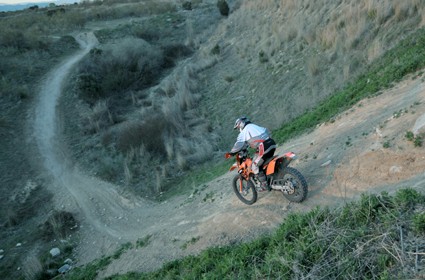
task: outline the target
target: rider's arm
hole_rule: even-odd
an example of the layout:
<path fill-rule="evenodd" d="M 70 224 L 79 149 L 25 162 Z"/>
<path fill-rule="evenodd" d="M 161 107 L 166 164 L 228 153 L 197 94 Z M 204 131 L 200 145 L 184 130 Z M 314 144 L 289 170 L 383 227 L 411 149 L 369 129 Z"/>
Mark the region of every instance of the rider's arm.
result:
<path fill-rule="evenodd" d="M 246 142 L 236 142 L 230 152 L 230 154 L 234 155 L 242 150 L 246 147 Z"/>
<path fill-rule="evenodd" d="M 230 154 L 234 155 L 235 154 L 239 152 L 244 149 L 246 149 L 247 146 L 246 131 L 241 131 L 243 132 L 240 132 L 234 145 L 230 152 Z"/>

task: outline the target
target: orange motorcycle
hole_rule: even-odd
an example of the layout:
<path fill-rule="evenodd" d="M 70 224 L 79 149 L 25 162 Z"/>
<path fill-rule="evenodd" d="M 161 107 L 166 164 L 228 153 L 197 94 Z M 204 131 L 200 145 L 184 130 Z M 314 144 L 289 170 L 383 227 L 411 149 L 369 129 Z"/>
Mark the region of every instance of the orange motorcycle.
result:
<path fill-rule="evenodd" d="M 281 156 L 275 155 L 263 164 L 263 169 L 266 175 L 269 188 L 268 190 L 276 190 L 282 192 L 285 197 L 290 201 L 299 203 L 306 199 L 308 191 L 308 185 L 303 175 L 296 169 L 288 166 L 291 161 L 297 158 L 293 152 L 288 152 Z M 230 171 L 237 169 L 238 173 L 233 179 L 232 183 L 233 189 L 239 199 L 246 204 L 251 205 L 257 201 L 258 191 L 266 191 L 260 187 L 262 186 L 251 169 L 251 166 L 253 161 L 247 150 L 243 150 L 236 154 L 235 153 L 236 161 L 231 167 Z M 229 153 L 225 153 L 225 158 L 229 158 L 233 156 Z"/>

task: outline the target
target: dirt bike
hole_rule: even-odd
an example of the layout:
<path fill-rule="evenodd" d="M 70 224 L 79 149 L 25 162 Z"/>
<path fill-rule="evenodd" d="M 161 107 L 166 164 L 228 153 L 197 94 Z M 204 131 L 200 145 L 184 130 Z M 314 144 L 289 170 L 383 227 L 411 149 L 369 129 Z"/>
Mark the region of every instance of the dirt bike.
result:
<path fill-rule="evenodd" d="M 291 161 L 297 158 L 293 152 L 288 152 L 281 156 L 276 155 L 266 161 L 262 167 L 266 176 L 269 190 L 274 190 L 281 191 L 283 194 L 289 201 L 298 203 L 303 201 L 306 197 L 308 192 L 308 185 L 303 175 L 296 169 L 288 166 Z M 230 171 L 237 169 L 238 173 L 233 179 L 232 184 L 234 192 L 241 201 L 246 204 L 251 205 L 257 201 L 258 192 L 265 191 L 262 187 L 257 177 L 251 169 L 251 166 L 253 161 L 246 149 L 235 154 L 236 162 L 231 166 Z M 229 158 L 233 156 L 231 153 L 226 153 L 224 158 Z"/>

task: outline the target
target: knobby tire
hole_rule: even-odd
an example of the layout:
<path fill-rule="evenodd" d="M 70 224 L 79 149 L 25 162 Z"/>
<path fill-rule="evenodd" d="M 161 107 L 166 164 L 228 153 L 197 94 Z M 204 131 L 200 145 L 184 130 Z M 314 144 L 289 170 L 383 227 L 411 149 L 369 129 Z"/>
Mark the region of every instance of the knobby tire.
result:
<path fill-rule="evenodd" d="M 232 185 L 235 193 L 238 198 L 244 203 L 248 205 L 250 205 L 254 204 L 257 200 L 257 192 L 254 183 L 250 180 L 248 181 L 241 176 L 240 175 L 236 175 L 233 179 Z M 240 187 L 240 182 L 242 179 L 243 187 L 242 193 L 241 194 Z"/>
<path fill-rule="evenodd" d="M 287 167 L 280 171 L 279 178 L 285 178 L 285 176 L 292 179 L 295 184 L 295 192 L 292 194 L 287 194 L 283 193 L 286 199 L 290 200 L 288 201 L 299 203 L 305 200 L 307 196 L 308 190 L 308 185 L 304 177 L 297 169 L 291 167 Z"/>

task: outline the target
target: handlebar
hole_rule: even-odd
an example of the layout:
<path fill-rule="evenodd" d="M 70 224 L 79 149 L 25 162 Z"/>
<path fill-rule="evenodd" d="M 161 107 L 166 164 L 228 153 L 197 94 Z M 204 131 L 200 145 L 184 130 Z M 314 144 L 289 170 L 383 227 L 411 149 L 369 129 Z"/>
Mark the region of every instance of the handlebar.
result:
<path fill-rule="evenodd" d="M 228 159 L 235 155 L 236 154 L 238 154 L 240 158 L 244 158 L 248 156 L 248 150 L 244 149 L 245 150 L 242 150 L 234 154 L 233 154 L 229 152 L 225 153 L 224 157 L 227 159 Z"/>

